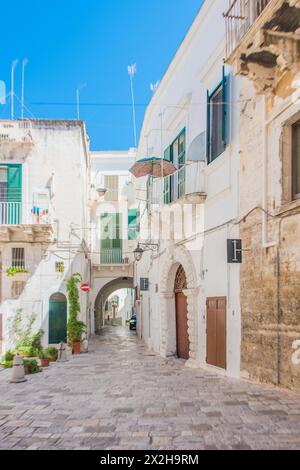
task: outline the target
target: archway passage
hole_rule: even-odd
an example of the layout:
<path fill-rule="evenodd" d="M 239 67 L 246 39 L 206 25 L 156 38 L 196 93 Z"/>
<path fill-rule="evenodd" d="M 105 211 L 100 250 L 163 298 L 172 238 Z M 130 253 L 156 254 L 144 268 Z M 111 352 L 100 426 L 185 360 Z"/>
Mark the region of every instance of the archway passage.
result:
<path fill-rule="evenodd" d="M 184 293 L 184 289 L 187 289 L 187 285 L 186 274 L 181 264 L 177 270 L 174 287 L 175 297 L 176 321 L 176 333 L 177 353 L 178 357 L 184 359 L 188 360 L 189 356 L 190 344 L 188 330 L 188 313 L 187 298 Z"/>
<path fill-rule="evenodd" d="M 105 304 L 107 300 L 110 296 L 112 294 L 116 291 L 123 289 L 133 289 L 133 278 L 129 277 L 125 277 L 121 278 L 117 278 L 109 282 L 102 287 L 99 292 L 96 298 L 95 303 L 95 310 L 94 308 L 95 316 L 95 334 L 100 334 L 102 328 L 104 324 L 104 318 Z"/>
<path fill-rule="evenodd" d="M 64 294 L 60 293 L 55 293 L 50 297 L 49 302 L 49 344 L 58 344 L 61 342 L 67 343 L 67 300 Z"/>

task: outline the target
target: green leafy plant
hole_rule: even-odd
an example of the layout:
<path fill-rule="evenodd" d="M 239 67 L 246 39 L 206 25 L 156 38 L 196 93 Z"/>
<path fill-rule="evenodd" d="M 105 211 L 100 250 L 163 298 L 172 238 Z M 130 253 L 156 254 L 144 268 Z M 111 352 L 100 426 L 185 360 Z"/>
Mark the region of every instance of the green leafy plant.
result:
<path fill-rule="evenodd" d="M 38 365 L 37 361 L 34 359 L 30 360 L 26 359 L 24 359 L 24 366 L 27 366 L 29 369 L 29 373 L 32 374 L 37 373 L 42 371 L 42 370 Z"/>
<path fill-rule="evenodd" d="M 10 267 L 8 268 L 7 268 L 6 272 L 9 277 L 12 277 L 17 274 L 22 273 L 28 273 L 28 272 L 25 268 L 21 267 Z"/>
<path fill-rule="evenodd" d="M 43 349 L 41 339 L 44 333 L 43 329 L 33 333 L 33 326 L 36 319 L 35 315 L 31 315 L 30 317 L 23 318 L 22 309 L 19 309 L 13 318 L 10 329 L 10 335 L 15 345 L 15 350 L 24 356 L 31 357 L 36 357 L 39 355 L 39 351 Z"/>
<path fill-rule="evenodd" d="M 50 361 L 56 361 L 58 356 L 58 350 L 54 347 L 49 347 L 45 349 L 44 348 L 43 353 L 44 357 L 50 359 Z"/>
<path fill-rule="evenodd" d="M 13 362 L 12 360 L 10 361 L 3 361 L 0 363 L 2 367 L 3 366 L 5 368 L 12 368 L 13 366 Z"/>
<path fill-rule="evenodd" d="M 81 342 L 83 334 L 86 332 L 86 326 L 84 322 L 78 320 L 78 315 L 80 312 L 79 294 L 78 285 L 82 280 L 80 273 L 75 273 L 68 279 L 67 284 L 67 288 L 69 304 L 69 317 L 67 326 L 68 344 L 72 347 L 75 342 Z"/>
<path fill-rule="evenodd" d="M 13 361 L 15 354 L 11 351 L 10 350 L 6 352 L 3 357 L 3 361 Z"/>

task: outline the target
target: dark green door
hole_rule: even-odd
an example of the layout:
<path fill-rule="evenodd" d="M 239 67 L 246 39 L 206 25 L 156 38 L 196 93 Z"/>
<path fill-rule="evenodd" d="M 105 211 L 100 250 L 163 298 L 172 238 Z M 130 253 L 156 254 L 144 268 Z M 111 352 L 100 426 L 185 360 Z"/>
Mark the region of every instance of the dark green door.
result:
<path fill-rule="evenodd" d="M 7 180 L 7 223 L 11 225 L 21 224 L 21 212 L 22 190 L 22 165 L 18 164 L 10 164 L 7 168 L 8 175 Z"/>
<path fill-rule="evenodd" d="M 52 295 L 49 301 L 49 344 L 57 344 L 61 342 L 67 343 L 67 304 L 66 297 L 60 293 Z"/>

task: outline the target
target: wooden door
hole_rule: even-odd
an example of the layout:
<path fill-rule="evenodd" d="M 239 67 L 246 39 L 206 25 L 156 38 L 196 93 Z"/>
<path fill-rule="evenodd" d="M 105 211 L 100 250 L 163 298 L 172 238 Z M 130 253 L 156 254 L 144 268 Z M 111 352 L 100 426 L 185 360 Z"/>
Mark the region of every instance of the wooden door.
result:
<path fill-rule="evenodd" d="M 65 296 L 60 293 L 52 295 L 49 301 L 49 344 L 58 344 L 61 342 L 67 343 L 67 302 Z"/>
<path fill-rule="evenodd" d="M 207 328 L 206 332 L 207 340 L 207 355 L 206 362 L 211 365 L 225 369 L 227 366 L 227 360 L 226 356 L 227 344 L 226 321 L 226 297 L 220 297 L 216 298 L 207 298 Z"/>
<path fill-rule="evenodd" d="M 179 358 L 185 359 L 189 359 L 189 348 L 190 344 L 189 343 L 188 327 L 187 304 L 187 299 L 183 292 L 178 292 L 175 294 L 176 310 L 176 328 L 177 350 L 177 354 Z"/>

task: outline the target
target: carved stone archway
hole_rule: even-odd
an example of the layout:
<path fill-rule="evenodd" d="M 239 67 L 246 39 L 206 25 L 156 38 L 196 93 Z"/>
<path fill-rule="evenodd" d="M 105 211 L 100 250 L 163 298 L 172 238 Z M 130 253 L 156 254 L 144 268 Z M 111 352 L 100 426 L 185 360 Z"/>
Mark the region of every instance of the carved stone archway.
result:
<path fill-rule="evenodd" d="M 160 336 L 161 340 L 160 349 L 161 354 L 165 357 L 176 355 L 176 341 L 175 296 L 174 290 L 175 278 L 179 268 L 181 265 L 185 273 L 186 281 L 186 287 L 183 291 L 187 298 L 188 310 L 188 330 L 190 345 L 189 359 L 185 364 L 190 367 L 199 367 L 199 335 L 198 331 L 199 325 L 199 304 L 198 299 L 200 290 L 197 284 L 197 277 L 191 253 L 183 247 L 177 247 L 168 252 L 164 258 L 162 265 L 163 266 L 160 277 L 161 295 L 160 303 L 161 319 L 161 327 Z"/>

